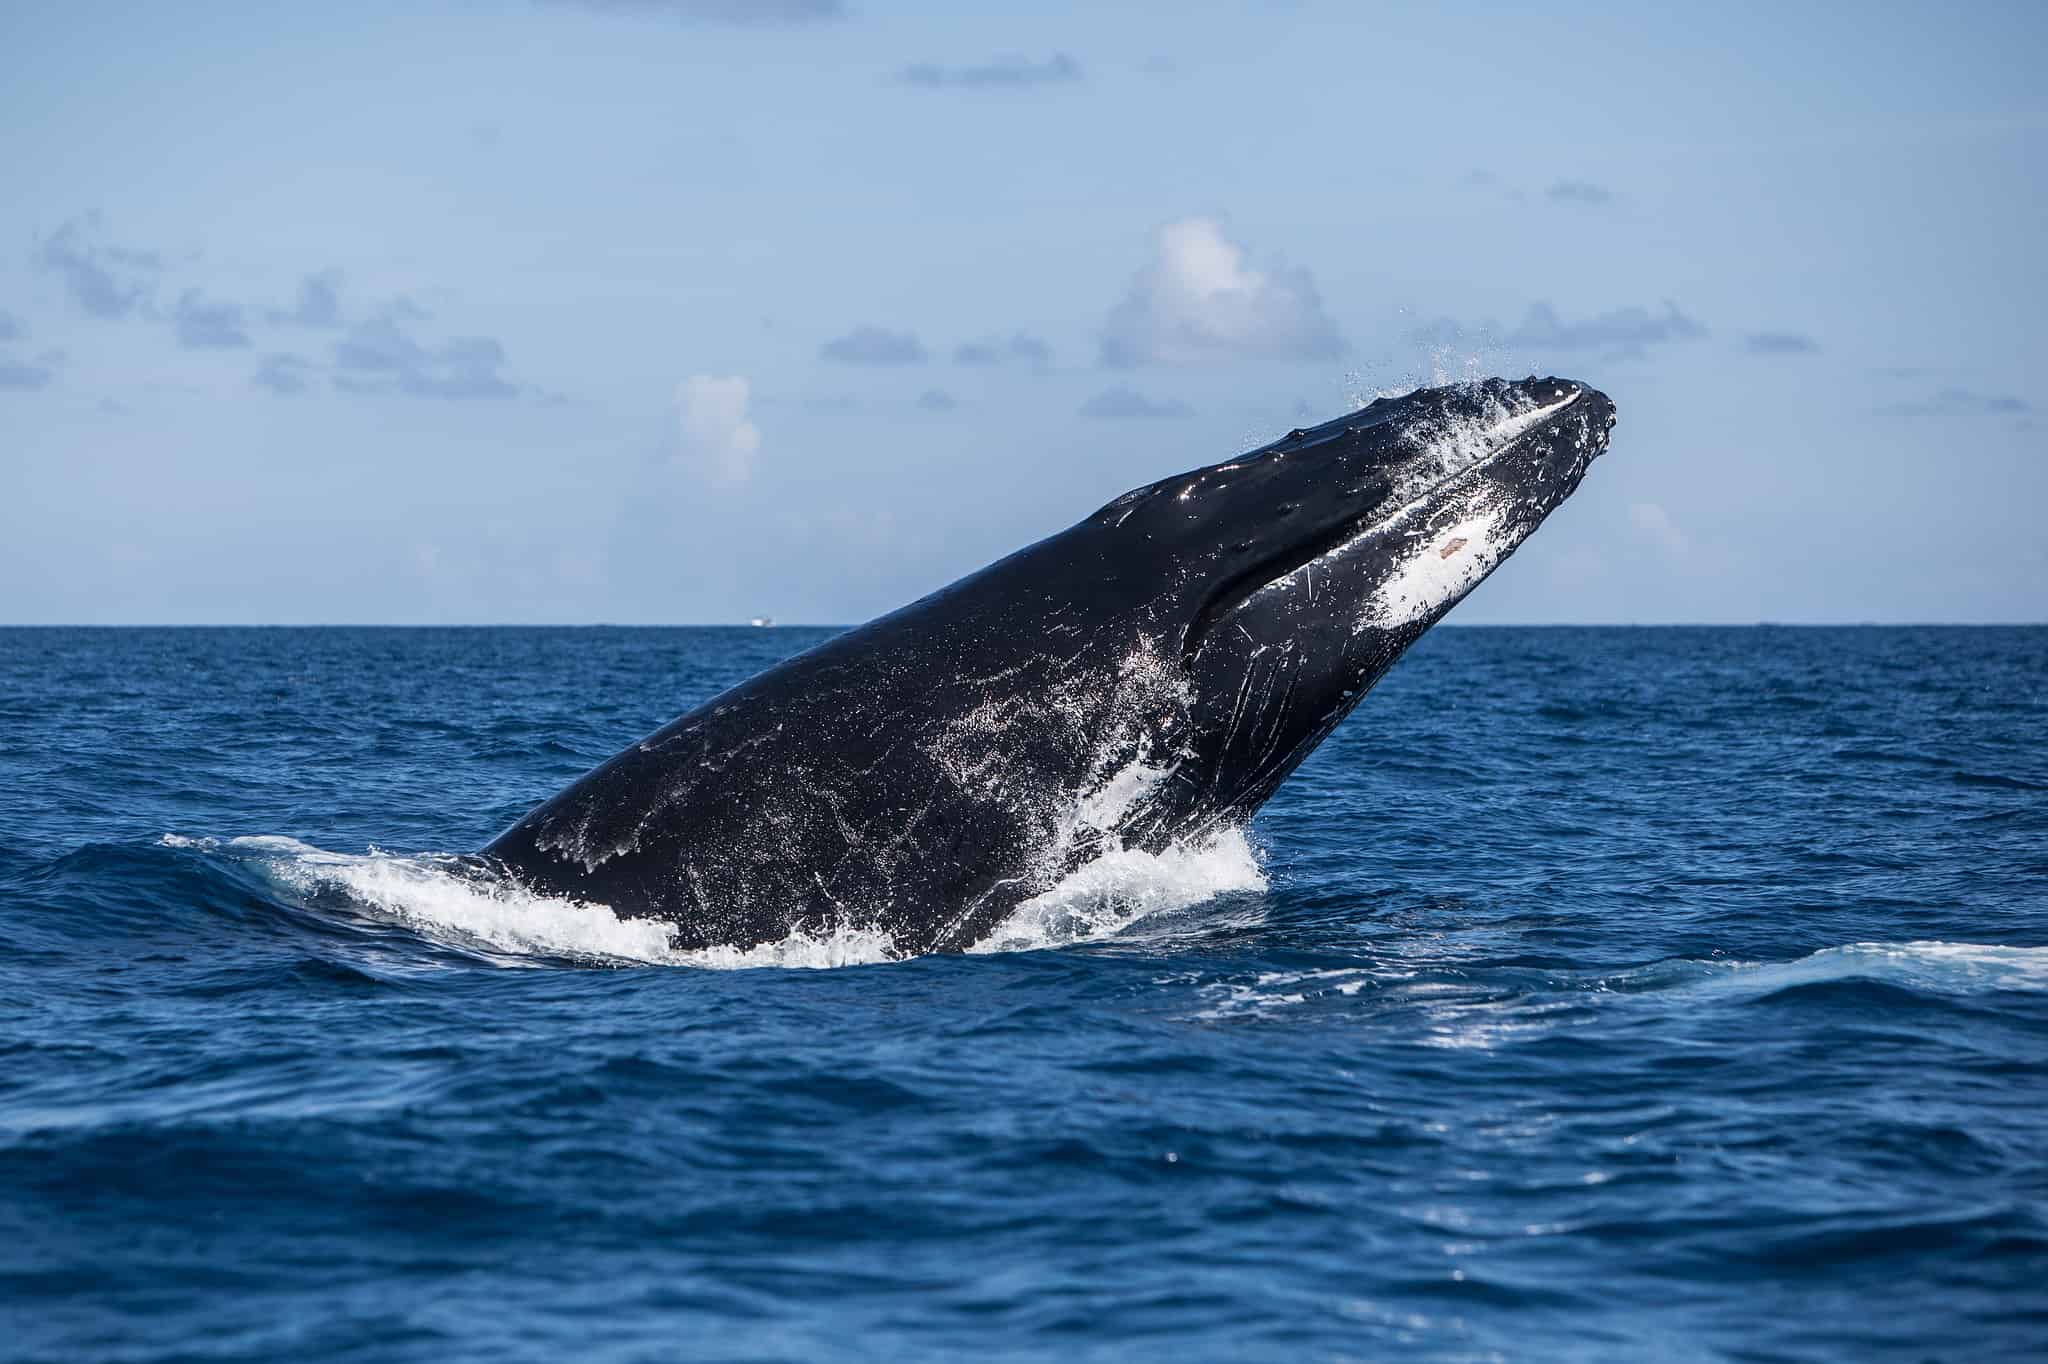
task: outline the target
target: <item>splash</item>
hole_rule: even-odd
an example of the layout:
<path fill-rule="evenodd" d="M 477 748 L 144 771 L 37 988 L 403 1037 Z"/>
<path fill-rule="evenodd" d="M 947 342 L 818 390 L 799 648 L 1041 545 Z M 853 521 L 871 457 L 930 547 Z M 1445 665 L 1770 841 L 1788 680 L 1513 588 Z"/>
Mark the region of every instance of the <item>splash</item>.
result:
<path fill-rule="evenodd" d="M 664 920 L 620 916 L 607 906 L 537 895 L 509 881 L 481 873 L 463 859 L 444 855 L 343 854 L 284 837 L 246 837 L 223 841 L 166 834 L 161 841 L 168 846 L 194 849 L 248 866 L 286 902 L 316 912 L 340 910 L 372 921 L 403 926 L 434 942 L 508 966 L 568 962 L 587 965 L 654 965 L 730 969 L 755 967 L 826 968 L 892 960 L 887 935 L 849 930 L 817 935 L 799 933 L 781 941 L 744 949 L 729 946 L 683 951 L 669 945 L 676 926 Z"/>
<path fill-rule="evenodd" d="M 1403 432 L 1404 439 L 1415 446 L 1419 454 L 1394 489 L 1394 496 L 1406 504 L 1428 495 L 1447 482 L 1479 468 L 1506 451 L 1517 439 L 1555 417 L 1579 398 L 1583 390 L 1575 385 L 1561 383 L 1533 401 L 1517 392 L 1502 393 L 1483 385 L 1472 386 L 1468 392 L 1475 401 L 1473 407 L 1420 413 Z"/>
<path fill-rule="evenodd" d="M 539 957 L 595 963 L 670 962 L 682 956 L 667 946 L 674 926 L 664 921 L 620 917 L 607 906 L 543 897 L 504 879 L 478 874 L 460 859 L 441 855 L 348 854 L 331 852 L 288 837 L 244 837 L 223 841 L 167 835 L 161 841 L 170 846 L 191 848 L 247 866 L 287 903 L 316 912 L 343 910 L 375 921 L 401 925 L 443 945 L 496 957 Z"/>
<path fill-rule="evenodd" d="M 1475 347 L 1444 340 L 1424 347 L 1420 362 L 1400 367 L 1390 360 L 1370 367 L 1376 374 L 1363 370 L 1346 375 L 1345 397 L 1353 408 L 1361 410 L 1375 401 L 1403 397 L 1422 388 L 1437 388 L 1476 383 L 1500 371 L 1503 347 L 1482 335 Z"/>
<path fill-rule="evenodd" d="M 1111 936 L 1156 913 L 1189 907 L 1226 893 L 1265 890 L 1268 881 L 1253 848 L 1242 831 L 1228 830 L 1192 847 L 1173 846 L 1158 854 L 1116 847 L 1077 868 L 1054 887 L 1024 903 L 969 951 L 983 953 L 1044 949 Z"/>
<path fill-rule="evenodd" d="M 605 905 L 543 896 L 480 870 L 468 859 L 442 854 L 337 853 L 289 837 L 263 836 L 222 840 L 165 833 L 159 842 L 236 864 L 254 874 L 280 901 L 331 918 L 338 916 L 403 927 L 435 943 L 503 965 L 660 965 L 722 970 L 762 968 L 825 969 L 899 960 L 886 932 L 846 927 L 817 933 L 798 931 L 781 940 L 751 947 L 721 946 L 685 950 L 670 946 L 676 925 L 664 920 L 621 916 Z M 1079 868 L 1050 890 L 1023 905 L 972 952 L 1025 951 L 1107 936 L 1152 913 L 1189 906 L 1226 891 L 1264 889 L 1265 877 L 1244 835 L 1232 831 L 1197 847 L 1151 855 L 1116 848 Z"/>

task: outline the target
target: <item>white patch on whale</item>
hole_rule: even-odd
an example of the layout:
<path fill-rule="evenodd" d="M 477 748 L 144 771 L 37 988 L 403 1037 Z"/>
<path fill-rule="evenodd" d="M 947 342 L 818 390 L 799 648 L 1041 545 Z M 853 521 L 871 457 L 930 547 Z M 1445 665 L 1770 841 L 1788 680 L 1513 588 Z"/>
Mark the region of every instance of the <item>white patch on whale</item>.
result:
<path fill-rule="evenodd" d="M 1379 584 L 1354 626 L 1354 634 L 1369 628 L 1391 629 L 1422 619 L 1446 604 L 1461 597 L 1487 575 L 1510 547 L 1499 533 L 1503 517 L 1498 510 L 1469 517 L 1435 534 L 1417 537 L 1409 557 Z"/>

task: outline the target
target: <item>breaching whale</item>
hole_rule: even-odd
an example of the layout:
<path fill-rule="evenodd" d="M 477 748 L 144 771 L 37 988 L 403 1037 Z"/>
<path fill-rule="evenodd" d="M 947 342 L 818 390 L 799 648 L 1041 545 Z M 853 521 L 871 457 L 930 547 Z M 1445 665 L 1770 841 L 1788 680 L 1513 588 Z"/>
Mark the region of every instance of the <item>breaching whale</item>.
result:
<path fill-rule="evenodd" d="M 1443 386 L 1388 398 L 1230 460 L 1134 489 L 1068 529 L 742 682 L 616 755 L 529 813 L 484 850 L 509 875 L 535 890 L 669 922 L 676 947 L 751 946 L 840 929 L 884 932 L 899 955 L 965 949 L 1088 859 L 1117 846 L 1156 851 L 1244 823 L 1414 641 L 1499 564 L 1574 490 L 1614 424 L 1612 401 L 1576 381 L 1536 378 Z"/>

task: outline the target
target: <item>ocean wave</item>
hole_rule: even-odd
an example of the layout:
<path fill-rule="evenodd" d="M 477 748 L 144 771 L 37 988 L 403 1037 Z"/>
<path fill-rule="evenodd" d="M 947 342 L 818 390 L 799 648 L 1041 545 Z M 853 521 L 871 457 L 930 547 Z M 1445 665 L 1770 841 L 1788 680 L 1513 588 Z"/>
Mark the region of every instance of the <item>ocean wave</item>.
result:
<path fill-rule="evenodd" d="M 1611 983 L 1623 989 L 1674 984 L 1760 995 L 1803 986 L 1853 980 L 1875 981 L 1929 994 L 1961 994 L 2048 989 L 2048 948 L 1924 940 L 1897 943 L 1861 942 L 1825 948 L 1799 958 L 1781 962 L 1678 960 L 1612 978 Z"/>
<path fill-rule="evenodd" d="M 1600 995 L 1667 997 L 1692 992 L 1742 1002 L 1815 986 L 1865 982 L 1934 997 L 2048 989 L 2048 948 L 1933 941 L 1846 943 L 1783 962 L 1672 959 L 1610 975 L 1559 975 L 1465 965 L 1453 972 L 1448 962 L 1418 962 L 1399 956 L 1376 962 L 1260 973 L 1248 979 L 1218 979 L 1201 984 L 1204 1007 L 1193 1016 L 1209 1021 L 1271 1017 L 1305 1009 L 1413 1010 L 1430 1022 L 1431 1045 L 1490 1045 L 1512 1037 L 1546 1032 L 1563 1021 L 1581 1021 Z"/>

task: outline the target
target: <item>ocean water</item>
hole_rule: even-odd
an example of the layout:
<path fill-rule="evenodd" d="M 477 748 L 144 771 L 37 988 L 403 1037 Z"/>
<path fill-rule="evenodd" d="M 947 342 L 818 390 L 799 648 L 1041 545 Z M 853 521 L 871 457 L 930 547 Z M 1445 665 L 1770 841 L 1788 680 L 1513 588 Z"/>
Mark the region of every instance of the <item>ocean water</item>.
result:
<path fill-rule="evenodd" d="M 885 1359 L 1992 1360 L 2048 1353 L 2048 629 L 1443 629 L 1427 637 L 1273 801 L 1245 840 L 1090 867 L 971 955 L 882 963 L 859 937 L 679 959 L 645 923 L 477 888 L 445 866 L 621 744 L 824 632 L 800 630 L 0 630 L 0 1357 L 12 1360 Z"/>

